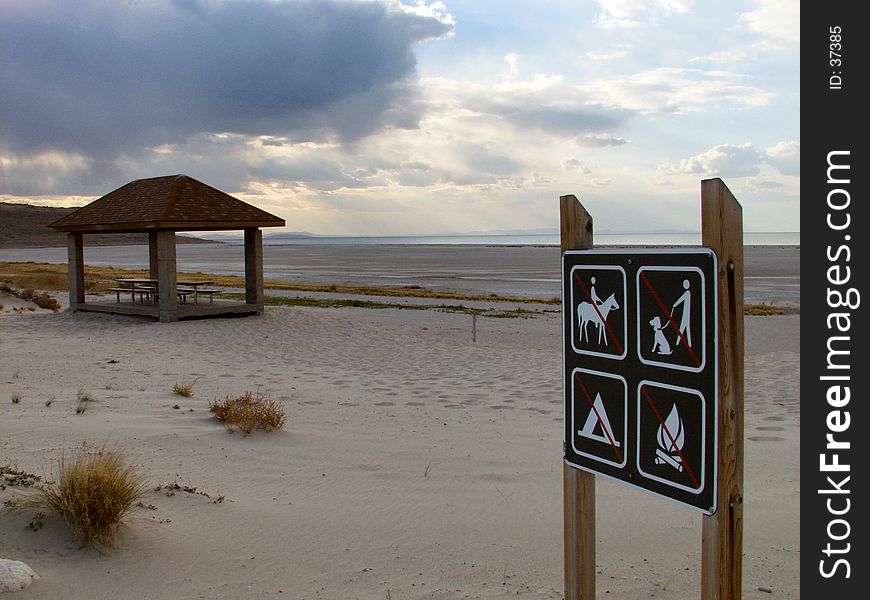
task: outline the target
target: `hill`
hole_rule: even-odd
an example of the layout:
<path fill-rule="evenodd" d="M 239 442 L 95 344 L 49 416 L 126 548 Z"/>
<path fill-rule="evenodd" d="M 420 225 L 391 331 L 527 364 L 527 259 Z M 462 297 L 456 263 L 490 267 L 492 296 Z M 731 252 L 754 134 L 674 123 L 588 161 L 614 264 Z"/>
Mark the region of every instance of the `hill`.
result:
<path fill-rule="evenodd" d="M 47 228 L 48 224 L 72 212 L 76 208 L 60 208 L 8 203 L 0 203 L 0 248 L 55 247 L 62 247 L 66 245 L 66 233 L 53 231 Z M 148 243 L 147 234 L 87 234 L 84 241 L 88 245 L 139 245 Z M 190 236 L 177 236 L 177 243 L 214 243 Z"/>

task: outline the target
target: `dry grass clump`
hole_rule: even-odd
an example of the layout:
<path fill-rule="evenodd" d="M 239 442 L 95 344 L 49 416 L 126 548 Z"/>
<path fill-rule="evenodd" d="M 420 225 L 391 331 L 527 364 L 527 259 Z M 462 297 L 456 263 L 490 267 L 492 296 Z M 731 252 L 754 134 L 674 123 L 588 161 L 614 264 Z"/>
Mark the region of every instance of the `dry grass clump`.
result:
<path fill-rule="evenodd" d="M 124 518 L 147 491 L 144 479 L 133 466 L 126 466 L 121 450 L 104 448 L 94 453 L 81 452 L 70 460 L 61 455 L 55 482 L 47 483 L 42 489 L 37 503 L 58 513 L 70 526 L 86 547 L 114 547 L 115 536 Z"/>
<path fill-rule="evenodd" d="M 56 299 L 46 292 L 36 292 L 33 288 L 17 289 L 5 283 L 0 283 L 0 290 L 13 295 L 21 299 L 35 303 L 38 307 L 49 309 L 56 312 L 62 309 L 60 304 Z M 0 305 L 1 310 L 3 305 Z"/>
<path fill-rule="evenodd" d="M 185 397 L 190 397 L 194 394 L 192 390 L 194 385 L 199 379 L 199 377 L 189 384 L 181 384 L 177 382 L 174 385 L 172 389 L 173 393 Z"/>
<path fill-rule="evenodd" d="M 748 304 L 744 306 L 744 315 L 755 316 L 769 316 L 782 315 L 786 314 L 786 310 L 782 308 L 770 305 L 762 304 Z"/>
<path fill-rule="evenodd" d="M 176 382 L 171 390 L 176 394 L 185 397 L 190 397 L 193 395 L 192 388 L 192 384 L 188 385 L 180 384 Z"/>
<path fill-rule="evenodd" d="M 85 389 L 80 388 L 77 393 L 77 397 L 78 403 L 76 409 L 76 414 L 82 414 L 86 412 L 88 403 L 93 401 L 94 399 L 90 392 L 83 390 Z"/>
<path fill-rule="evenodd" d="M 261 393 L 248 391 L 244 395 L 234 398 L 228 397 L 223 401 L 216 401 L 210 404 L 210 411 L 232 431 L 234 427 L 238 427 L 248 436 L 255 428 L 270 431 L 283 428 L 286 420 L 284 406 Z"/>

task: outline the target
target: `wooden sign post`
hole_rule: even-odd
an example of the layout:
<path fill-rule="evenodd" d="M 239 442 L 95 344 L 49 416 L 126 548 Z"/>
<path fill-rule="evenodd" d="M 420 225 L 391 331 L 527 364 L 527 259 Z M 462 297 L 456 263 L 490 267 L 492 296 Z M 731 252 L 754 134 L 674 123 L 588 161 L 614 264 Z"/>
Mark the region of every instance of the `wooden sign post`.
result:
<path fill-rule="evenodd" d="M 719 380 L 718 403 L 718 509 L 715 514 L 702 517 L 702 548 L 701 599 L 706 600 L 739 600 L 742 593 L 743 472 L 744 374 L 743 280 L 744 276 L 742 208 L 721 178 L 702 180 L 701 195 L 702 227 L 702 245 L 716 251 L 719 266 L 718 289 L 719 332 L 718 339 Z"/>
<path fill-rule="evenodd" d="M 596 541 L 595 534 L 595 475 L 569 466 L 563 462 L 564 526 L 565 600 L 594 600 L 595 596 Z M 560 196 L 560 224 L 561 252 L 593 248 L 593 219 L 574 195 Z"/>
<path fill-rule="evenodd" d="M 706 297 L 716 296 L 707 315 L 708 330 L 699 322 L 702 331 L 715 332 L 708 345 L 695 346 L 706 349 L 716 368 L 703 393 L 692 389 L 642 380 L 637 393 L 651 386 L 673 403 L 681 402 L 681 412 L 687 405 L 686 398 L 699 399 L 703 407 L 709 402 L 718 409 L 702 425 L 694 425 L 695 434 L 703 429 L 705 439 L 713 440 L 712 450 L 705 451 L 703 441 L 694 460 L 703 460 L 710 474 L 706 484 L 697 480 L 689 491 L 699 495 L 688 499 L 670 493 L 665 496 L 707 513 L 703 518 L 702 539 L 701 600 L 740 600 L 742 591 L 743 409 L 743 263 L 742 208 L 719 178 L 702 181 L 702 246 L 710 250 L 695 249 L 695 256 L 707 255 L 709 259 L 704 268 L 688 267 L 686 279 L 681 284 L 688 290 L 695 277 L 708 281 Z M 586 466 L 582 457 L 567 452 L 577 444 L 573 432 L 565 439 L 573 444 L 566 448 L 563 466 L 564 516 L 565 600 L 593 600 L 595 596 L 596 551 L 595 512 L 595 475 L 587 469 L 623 478 L 599 466 Z M 572 264 L 571 271 L 594 272 L 603 282 L 605 273 L 637 270 L 636 279 L 645 281 L 656 298 L 654 284 L 647 281 L 657 275 L 665 283 L 668 272 L 682 272 L 686 267 L 666 266 L 637 266 L 660 258 L 650 257 L 649 250 L 639 250 L 625 257 L 627 266 L 620 268 L 604 265 L 592 255 L 602 254 L 615 263 L 613 251 L 564 255 L 563 269 L 568 273 L 568 263 Z M 572 314 L 564 314 L 566 337 L 566 370 L 570 365 L 579 378 L 581 373 L 622 381 L 627 395 L 626 378 L 638 361 L 660 366 L 661 358 L 651 362 L 641 348 L 641 327 L 639 318 L 635 335 L 637 344 L 630 344 L 619 326 L 606 317 L 607 311 L 597 314 L 615 343 L 622 337 L 624 346 L 637 347 L 638 357 L 630 356 L 624 368 L 618 360 L 613 362 L 612 374 L 593 370 L 594 356 L 579 364 L 575 354 L 569 354 L 568 339 L 574 340 Z M 592 218 L 573 195 L 560 197 L 561 251 L 590 250 L 593 246 Z M 646 472 L 640 457 L 641 431 L 645 431 L 643 412 L 639 406 L 630 426 L 637 432 L 637 464 L 628 464 L 628 449 L 624 447 L 627 461 L 616 466 L 627 469 L 635 476 L 634 485 L 660 494 L 649 485 L 639 485 L 637 475 L 653 476 Z M 620 302 L 624 310 L 630 310 L 629 301 L 636 302 L 639 316 L 643 305 L 641 291 L 627 295 Z M 596 412 L 594 403 L 592 409 L 606 432 L 610 430 L 603 403 Z M 623 435 L 608 433 L 610 445 L 617 449 L 629 440 Z M 703 359 L 696 369 L 669 363 L 663 364 L 667 368 L 703 372 Z M 615 358 L 611 353 L 593 352 L 582 346 L 573 352 Z M 693 298 L 699 297 L 703 308 L 703 286 L 696 282 L 692 287 Z M 582 433 L 595 441 L 594 427 L 587 431 L 585 424 Z M 573 300 L 562 305 L 573 307 L 574 288 L 566 287 Z M 571 422 L 566 421 L 566 431 L 576 429 L 573 415 Z M 674 446 L 686 450 L 681 441 L 670 440 Z M 686 488 L 675 480 L 664 482 L 672 486 Z M 678 463 L 689 466 L 681 452 Z M 612 390 L 600 392 L 607 397 L 615 395 Z M 566 395 L 566 410 L 573 393 Z M 574 285 L 569 274 L 566 286 Z M 669 425 L 659 419 L 666 432 Z M 708 491 L 704 497 L 700 495 L 705 486 Z M 583 275 L 577 275 L 582 288 Z M 687 397 L 680 401 L 680 390 Z M 611 282 L 608 289 L 617 287 Z"/>

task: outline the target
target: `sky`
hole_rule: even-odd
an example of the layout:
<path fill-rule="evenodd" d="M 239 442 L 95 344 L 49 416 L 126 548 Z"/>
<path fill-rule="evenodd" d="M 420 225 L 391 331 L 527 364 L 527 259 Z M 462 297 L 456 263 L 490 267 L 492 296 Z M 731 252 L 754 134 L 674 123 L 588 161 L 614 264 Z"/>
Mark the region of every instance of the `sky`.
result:
<path fill-rule="evenodd" d="M 558 228 L 558 196 L 575 194 L 594 217 L 597 231 L 699 231 L 701 179 L 720 176 L 743 205 L 745 231 L 799 231 L 799 0 L 403 0 L 0 0 L 0 200 L 62 206 L 82 205 L 135 179 L 184 173 L 286 219 L 287 230 L 336 235 L 408 235 Z"/>

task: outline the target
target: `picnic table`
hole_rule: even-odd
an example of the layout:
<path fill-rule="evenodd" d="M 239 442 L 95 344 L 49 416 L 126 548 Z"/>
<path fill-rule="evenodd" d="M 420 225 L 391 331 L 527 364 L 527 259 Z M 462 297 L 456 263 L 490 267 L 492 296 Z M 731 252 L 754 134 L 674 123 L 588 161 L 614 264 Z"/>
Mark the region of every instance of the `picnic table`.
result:
<path fill-rule="evenodd" d="M 130 293 L 131 301 L 135 302 L 138 294 L 140 304 L 146 301 L 156 301 L 158 292 L 158 280 L 149 278 L 117 278 L 113 280 L 126 287 L 109 288 L 110 292 L 116 293 L 116 300 L 120 302 L 122 294 Z M 206 287 L 214 284 L 214 280 L 177 280 L 177 294 L 182 303 L 186 302 L 187 296 L 193 294 L 194 304 L 198 304 L 199 295 L 207 295 L 213 304 L 213 296 L 223 291 Z"/>
<path fill-rule="evenodd" d="M 109 288 L 109 292 L 115 292 L 117 301 L 120 302 L 120 297 L 122 293 L 130 293 L 131 297 L 131 301 L 135 302 L 137 293 L 139 296 L 140 302 L 144 302 L 146 299 L 150 299 L 152 295 L 156 296 L 158 282 L 156 279 L 144 278 L 116 278 L 114 281 L 126 287 L 119 287 Z"/>
<path fill-rule="evenodd" d="M 180 292 L 187 293 L 192 293 L 194 298 L 194 304 L 198 304 L 198 298 L 200 294 L 208 295 L 211 304 L 213 302 L 213 296 L 222 292 L 222 290 L 208 288 L 206 287 L 214 284 L 214 280 L 200 280 L 196 281 L 190 280 L 178 280 L 177 283 Z"/>

